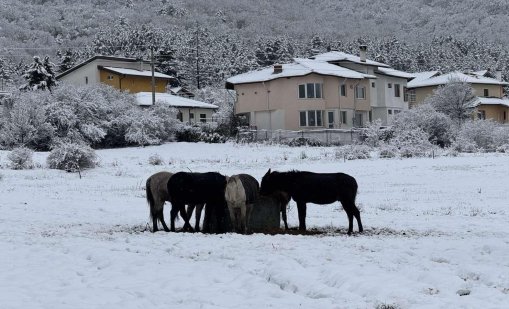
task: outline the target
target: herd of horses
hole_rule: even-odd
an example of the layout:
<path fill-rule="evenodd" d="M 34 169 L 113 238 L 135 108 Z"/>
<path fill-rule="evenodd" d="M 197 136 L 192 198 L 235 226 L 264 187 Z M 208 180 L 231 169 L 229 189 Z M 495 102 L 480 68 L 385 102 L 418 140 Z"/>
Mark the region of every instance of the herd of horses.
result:
<path fill-rule="evenodd" d="M 286 206 L 292 198 L 297 204 L 299 223 L 299 230 L 306 231 L 306 222 L 305 224 L 307 203 L 322 204 L 331 204 L 337 201 L 341 203 L 347 215 L 349 223 L 348 234 L 353 232 L 353 217 L 357 221 L 359 233 L 363 231 L 359 210 L 355 204 L 358 186 L 356 180 L 352 176 L 342 173 L 316 173 L 301 171 L 278 172 L 269 170 L 263 177 L 260 185 L 255 178 L 247 174 L 241 174 L 230 176 L 226 176 L 216 172 L 197 173 L 185 172 L 178 172 L 174 174 L 169 172 L 160 172 L 148 177 L 146 184 L 146 196 L 150 209 L 150 215 L 154 232 L 158 231 L 158 221 L 162 224 L 164 231 L 175 231 L 175 220 L 179 213 L 184 221 L 183 231 L 200 231 L 200 223 L 201 213 L 204 208 L 217 210 L 228 209 L 231 222 L 236 232 L 247 233 L 250 214 L 250 209 L 261 196 L 270 196 L 279 202 L 286 230 L 288 228 L 286 217 Z M 171 215 L 170 228 L 166 225 L 163 214 L 164 205 L 167 200 L 171 203 Z M 196 222 L 194 229 L 189 221 L 194 210 Z"/>

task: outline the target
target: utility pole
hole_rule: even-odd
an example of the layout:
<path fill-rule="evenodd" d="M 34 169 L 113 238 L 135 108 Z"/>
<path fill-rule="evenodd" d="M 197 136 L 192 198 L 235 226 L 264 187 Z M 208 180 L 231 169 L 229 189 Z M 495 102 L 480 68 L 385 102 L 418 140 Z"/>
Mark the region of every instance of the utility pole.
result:
<path fill-rule="evenodd" d="M 197 85 L 197 89 L 200 89 L 200 77 L 199 58 L 199 28 L 197 23 L 196 38 L 196 73 Z"/>
<path fill-rule="evenodd" d="M 151 60 L 151 77 L 152 95 L 152 105 L 155 105 L 155 79 L 154 64 L 154 60 L 153 47 L 150 48 Z"/>

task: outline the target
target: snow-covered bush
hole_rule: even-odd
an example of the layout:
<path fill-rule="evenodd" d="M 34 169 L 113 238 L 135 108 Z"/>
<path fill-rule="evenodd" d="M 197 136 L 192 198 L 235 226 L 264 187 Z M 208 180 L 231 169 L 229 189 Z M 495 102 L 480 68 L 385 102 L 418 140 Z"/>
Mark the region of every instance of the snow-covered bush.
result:
<path fill-rule="evenodd" d="M 374 147 L 378 147 L 387 135 L 387 129 L 381 127 L 382 121 L 379 119 L 376 120 L 367 124 L 366 128 L 364 129 L 362 133 L 364 138 L 364 143 L 369 146 Z"/>
<path fill-rule="evenodd" d="M 504 153 L 509 153 L 509 144 L 504 144 L 499 146 L 498 146 L 496 150 L 497 152 Z"/>
<path fill-rule="evenodd" d="M 228 138 L 215 132 L 211 133 L 202 132 L 199 139 L 204 142 L 209 143 L 224 143 L 226 142 Z"/>
<path fill-rule="evenodd" d="M 97 163 L 97 158 L 93 149 L 86 145 L 75 143 L 61 143 L 53 148 L 47 158 L 47 163 L 50 168 L 64 170 L 70 172 L 74 172 L 89 168 L 95 167 Z"/>
<path fill-rule="evenodd" d="M 322 146 L 323 144 L 320 140 L 313 138 L 309 138 L 300 137 L 296 138 L 293 138 L 286 141 L 283 143 L 291 147 L 311 146 Z"/>
<path fill-rule="evenodd" d="M 163 165 L 163 160 L 161 156 L 157 154 L 151 154 L 148 159 L 148 163 L 151 165 Z"/>
<path fill-rule="evenodd" d="M 475 120 L 473 121 L 468 121 L 463 124 L 458 131 L 456 140 L 453 147 L 461 152 L 491 151 L 496 151 L 497 148 L 506 142 L 507 138 L 507 132 L 504 128 L 500 128 L 496 123 L 491 120 Z"/>
<path fill-rule="evenodd" d="M 417 127 L 412 129 L 398 130 L 394 131 L 394 136 L 389 142 L 390 145 L 398 149 L 399 155 L 402 157 L 417 157 L 426 156 L 432 152 L 433 146 L 429 140 L 428 134 L 421 129 Z"/>
<path fill-rule="evenodd" d="M 379 151 L 379 157 L 382 158 L 391 158 L 398 157 L 399 155 L 399 150 L 396 146 L 385 143 L 383 143 L 378 147 Z"/>
<path fill-rule="evenodd" d="M 352 145 L 346 145 L 338 147 L 335 152 L 335 157 L 338 159 L 345 159 L 349 160 L 362 159 L 367 159 L 371 158 L 371 153 L 372 149 L 368 146 L 364 145 L 359 145 L 356 144 Z"/>
<path fill-rule="evenodd" d="M 7 156 L 9 163 L 10 168 L 15 170 L 30 169 L 34 167 L 33 160 L 33 151 L 25 147 L 19 147 L 13 149 Z"/>
<path fill-rule="evenodd" d="M 422 129 L 428 136 L 429 141 L 443 147 L 448 145 L 452 142 L 453 131 L 452 120 L 446 115 L 437 111 L 429 104 L 422 104 L 417 107 L 400 113 L 395 116 L 393 124 L 393 131 L 399 131 L 410 130 L 416 128 Z"/>
<path fill-rule="evenodd" d="M 202 131 L 201 127 L 194 125 L 193 126 L 189 125 L 181 125 L 177 130 L 175 134 L 176 140 L 179 142 L 199 142 L 201 137 Z"/>

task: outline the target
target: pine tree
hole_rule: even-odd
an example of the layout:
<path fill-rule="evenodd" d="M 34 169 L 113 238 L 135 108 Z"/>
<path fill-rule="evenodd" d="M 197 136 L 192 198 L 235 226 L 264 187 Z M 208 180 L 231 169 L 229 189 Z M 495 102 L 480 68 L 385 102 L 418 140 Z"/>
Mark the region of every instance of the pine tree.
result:
<path fill-rule="evenodd" d="M 23 77 L 27 80 L 27 84 L 24 85 L 20 88 L 23 90 L 37 90 L 39 89 L 43 90 L 47 89 L 51 92 L 52 87 L 56 86 L 56 82 L 55 75 L 53 69 L 55 65 L 50 61 L 47 55 L 42 62 L 38 56 L 34 56 L 34 61 L 23 74 Z"/>

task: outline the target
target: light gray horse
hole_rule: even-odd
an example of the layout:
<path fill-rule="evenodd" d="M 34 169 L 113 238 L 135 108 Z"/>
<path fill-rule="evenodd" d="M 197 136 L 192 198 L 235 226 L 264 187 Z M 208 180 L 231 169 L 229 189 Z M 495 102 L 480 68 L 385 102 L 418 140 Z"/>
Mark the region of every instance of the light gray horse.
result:
<path fill-rule="evenodd" d="M 247 223 L 249 220 L 250 212 L 247 210 L 252 208 L 252 204 L 259 198 L 259 182 L 253 177 L 246 174 L 239 174 L 227 178 L 227 183 L 225 191 L 225 197 L 228 207 L 232 224 L 237 232 L 247 233 Z M 240 210 L 240 220 L 237 220 L 235 214 L 236 210 Z"/>

